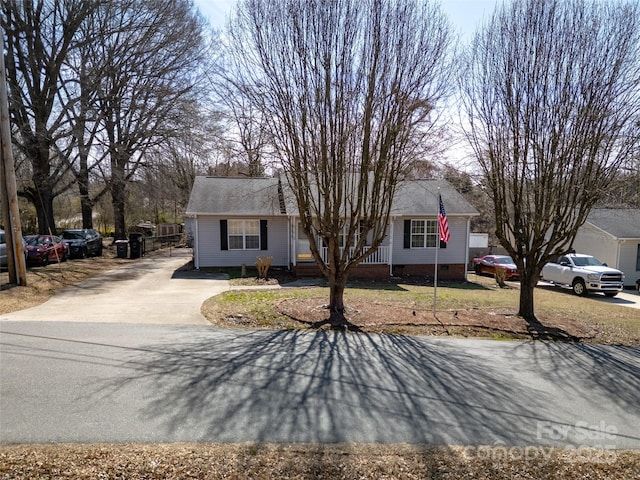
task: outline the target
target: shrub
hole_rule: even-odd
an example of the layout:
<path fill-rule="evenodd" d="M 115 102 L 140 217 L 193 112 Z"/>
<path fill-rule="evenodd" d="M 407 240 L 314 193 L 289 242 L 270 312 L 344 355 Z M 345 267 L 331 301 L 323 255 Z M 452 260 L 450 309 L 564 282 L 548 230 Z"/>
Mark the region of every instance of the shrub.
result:
<path fill-rule="evenodd" d="M 497 267 L 494 274 L 496 282 L 500 287 L 501 288 L 505 288 L 506 286 L 506 270 L 502 268 Z"/>
<path fill-rule="evenodd" d="M 266 279 L 268 271 L 271 265 L 272 257 L 257 257 L 256 265 L 258 272 L 259 278 Z"/>

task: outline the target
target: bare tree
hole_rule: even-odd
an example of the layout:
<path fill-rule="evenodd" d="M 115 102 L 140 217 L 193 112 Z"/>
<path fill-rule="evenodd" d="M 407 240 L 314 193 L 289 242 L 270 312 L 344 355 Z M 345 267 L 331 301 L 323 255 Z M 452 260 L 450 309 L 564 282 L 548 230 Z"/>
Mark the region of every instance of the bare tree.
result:
<path fill-rule="evenodd" d="M 634 158 L 632 158 L 622 166 L 607 190 L 597 204 L 597 208 L 640 208 L 640 153 Z M 640 125 L 638 131 L 640 134 Z"/>
<path fill-rule="evenodd" d="M 222 129 L 217 116 L 204 112 L 196 102 L 184 105 L 181 121 L 183 134 L 172 138 L 155 148 L 147 152 L 144 168 L 141 173 L 143 197 L 154 209 L 153 215 L 147 215 L 146 218 L 155 218 L 157 223 L 166 221 L 179 222 L 187 205 L 190 193 L 196 176 L 209 174 L 210 169 L 209 160 L 215 147 L 215 141 L 211 138 L 219 136 Z"/>
<path fill-rule="evenodd" d="M 70 103 L 59 103 L 57 93 L 63 78 L 61 71 L 67 58 L 78 46 L 76 34 L 86 17 L 96 8 L 98 1 L 71 0 L 63 2 L 48 0 L 23 1 L 19 0 L 7 0 L 2 2 L 2 25 L 7 47 L 7 81 L 10 91 L 10 106 L 12 121 L 15 127 L 13 138 L 14 144 L 30 163 L 32 184 L 24 186 L 20 194 L 34 204 L 37 214 L 39 232 L 44 233 L 56 229 L 53 208 L 53 199 L 66 187 L 60 184 L 68 169 L 68 165 L 58 155 L 58 142 L 64 143 L 70 128 L 64 113 Z"/>
<path fill-rule="evenodd" d="M 458 169 L 450 165 L 446 165 L 442 170 L 440 175 L 478 211 L 479 215 L 471 219 L 471 232 L 486 232 L 491 233 L 495 231 L 495 225 L 492 202 L 483 184 L 476 179 L 467 171 Z M 494 242 L 495 238 L 490 238 L 490 241 Z"/>
<path fill-rule="evenodd" d="M 418 139 L 427 135 L 436 104 L 447 90 L 451 36 L 449 24 L 436 5 L 410 0 L 245 0 L 240 2 L 236 16 L 230 25 L 229 43 L 236 66 L 234 80 L 245 100 L 258 108 L 267 122 L 273 145 L 297 204 L 301 226 L 309 240 L 313 257 L 328 280 L 330 289 L 330 322 L 344 326 L 344 292 L 349 274 L 354 267 L 378 248 L 385 236 L 393 197 Z M 328 250 L 328 262 L 322 254 L 323 246 Z"/>
<path fill-rule="evenodd" d="M 207 51 L 203 19 L 194 12 L 189 0 L 123 0 L 118 2 L 107 2 L 100 12 L 103 31 L 110 32 L 99 41 L 91 44 L 90 62 L 99 78 L 95 86 L 97 90 L 96 108 L 99 113 L 103 135 L 101 143 L 109 161 L 108 167 L 101 167 L 107 181 L 113 205 L 116 238 L 124 238 L 126 234 L 125 209 L 125 191 L 127 182 L 134 177 L 143 163 L 145 152 L 172 137 L 180 135 L 179 120 L 185 106 L 196 98 L 200 78 Z"/>
<path fill-rule="evenodd" d="M 257 177 L 265 175 L 265 157 L 270 144 L 270 136 L 266 127 L 266 121 L 263 115 L 254 102 L 250 102 L 241 95 L 233 81 L 223 74 L 213 77 L 214 90 L 216 92 L 215 103 L 221 107 L 219 112 L 228 127 L 221 131 L 222 135 L 220 141 L 230 153 L 229 163 L 245 164 L 246 176 Z"/>
<path fill-rule="evenodd" d="M 578 0 L 515 0 L 498 8 L 489 22 L 476 34 L 462 70 L 461 84 L 469 123 L 468 136 L 485 176 L 495 206 L 496 234 L 501 243 L 513 257 L 521 273 L 519 313 L 533 328 L 541 326 L 534 313 L 534 290 L 545 262 L 570 249 L 578 229 L 585 221 L 590 210 L 606 190 L 621 164 L 631 156 L 638 143 L 637 133 L 640 106 L 640 15 L 638 2 L 595 2 Z"/>
<path fill-rule="evenodd" d="M 68 80 L 61 83 L 57 93 L 60 103 L 69 105 L 64 113 L 71 128 L 67 142 L 59 151 L 60 157 L 66 161 L 71 171 L 79 192 L 83 228 L 93 228 L 93 208 L 101 197 L 109 191 L 105 185 L 100 186 L 100 176 L 94 173 L 107 156 L 104 150 L 95 148 L 103 134 L 104 124 L 98 105 L 99 86 L 103 71 L 106 67 L 104 58 L 96 58 L 93 54 L 96 44 L 100 44 L 104 39 L 120 32 L 120 25 L 111 25 L 105 12 L 109 7 L 109 3 L 99 6 L 86 16 L 78 31 L 79 47 L 73 50 L 67 58 L 61 73 Z"/>

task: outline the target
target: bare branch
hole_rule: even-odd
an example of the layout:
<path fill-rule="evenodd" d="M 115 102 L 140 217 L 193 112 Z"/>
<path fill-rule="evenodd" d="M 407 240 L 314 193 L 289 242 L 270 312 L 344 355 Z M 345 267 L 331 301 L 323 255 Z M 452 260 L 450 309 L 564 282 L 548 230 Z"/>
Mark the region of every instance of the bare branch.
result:
<path fill-rule="evenodd" d="M 429 128 L 434 110 L 449 88 L 451 34 L 449 25 L 439 9 L 431 3 L 408 0 L 347 0 L 310 2 L 305 0 L 245 0 L 240 2 L 236 18 L 230 25 L 229 42 L 233 64 L 229 67 L 243 99 L 260 110 L 267 121 L 274 148 L 297 202 L 302 226 L 309 240 L 312 253 L 332 286 L 332 311 L 343 311 L 342 292 L 350 270 L 379 247 L 384 238 L 396 186 L 408 162 L 415 138 Z M 324 244 L 328 250 L 329 261 L 326 265 L 320 251 Z"/>
<path fill-rule="evenodd" d="M 640 8 L 637 2 L 610 2 L 596 3 L 579 0 L 516 0 L 497 9 L 489 23 L 478 32 L 466 57 L 461 84 L 470 125 L 467 135 L 482 168 L 495 205 L 496 235 L 522 270 L 520 314 L 533 321 L 533 290 L 543 265 L 553 257 L 568 250 L 591 209 L 604 194 L 619 168 L 633 153 L 638 144 L 638 135 L 634 134 L 640 114 Z"/>

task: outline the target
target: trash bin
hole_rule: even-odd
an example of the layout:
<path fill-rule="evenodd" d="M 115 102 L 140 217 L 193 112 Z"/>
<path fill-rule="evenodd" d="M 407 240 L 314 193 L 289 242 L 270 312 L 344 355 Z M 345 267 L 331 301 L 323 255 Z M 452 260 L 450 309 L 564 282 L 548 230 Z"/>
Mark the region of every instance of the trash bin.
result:
<path fill-rule="evenodd" d="M 116 244 L 116 248 L 117 258 L 127 258 L 128 250 L 128 241 L 126 240 L 118 240 L 114 243 Z"/>
<path fill-rule="evenodd" d="M 144 239 L 143 234 L 137 233 L 132 233 L 129 235 L 130 257 L 131 259 L 138 258 L 144 255 Z"/>

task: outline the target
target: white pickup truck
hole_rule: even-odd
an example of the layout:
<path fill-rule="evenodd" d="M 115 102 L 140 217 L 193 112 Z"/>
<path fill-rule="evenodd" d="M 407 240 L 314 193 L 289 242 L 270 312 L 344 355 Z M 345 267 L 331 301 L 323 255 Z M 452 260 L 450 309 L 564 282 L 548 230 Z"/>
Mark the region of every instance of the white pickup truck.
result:
<path fill-rule="evenodd" d="M 542 268 L 541 280 L 566 288 L 571 288 L 576 295 L 586 295 L 592 292 L 601 292 L 609 297 L 613 297 L 623 290 L 624 284 L 624 275 L 621 271 L 608 267 L 593 256 L 582 254 L 569 254 L 561 256 L 556 262 L 549 262 Z"/>

